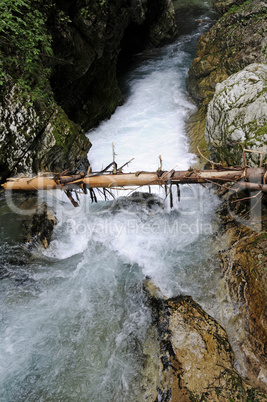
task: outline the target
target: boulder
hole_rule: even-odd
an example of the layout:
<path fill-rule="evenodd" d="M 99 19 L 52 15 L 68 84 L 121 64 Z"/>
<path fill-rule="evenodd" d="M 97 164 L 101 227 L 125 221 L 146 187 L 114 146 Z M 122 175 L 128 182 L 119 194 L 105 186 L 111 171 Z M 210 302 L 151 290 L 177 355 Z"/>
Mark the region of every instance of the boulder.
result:
<path fill-rule="evenodd" d="M 45 202 L 37 204 L 34 209 L 32 206 L 32 200 L 27 200 L 22 207 L 26 209 L 28 204 L 33 213 L 26 218 L 23 222 L 22 227 L 24 234 L 24 242 L 28 251 L 30 251 L 35 247 L 40 246 L 45 249 L 49 246 L 53 232 L 55 226 L 57 222 L 56 218 L 53 213 L 49 211 Z"/>
<path fill-rule="evenodd" d="M 242 150 L 238 143 L 242 144 L 246 149 L 261 152 L 264 144 L 264 155 L 257 153 L 246 153 L 248 165 L 258 167 L 261 159 L 265 161 L 267 153 L 267 64 L 251 64 L 239 72 L 230 76 L 230 77 L 221 83 L 217 84 L 214 96 L 208 107 L 206 119 L 205 134 L 205 138 L 211 151 L 211 158 L 217 162 L 223 161 L 230 165 L 239 165 L 244 163 L 242 154 Z"/>
<path fill-rule="evenodd" d="M 1 174 L 0 181 L 4 181 L 9 175 L 15 175 L 19 173 L 31 173 L 41 171 L 61 171 L 67 168 L 74 169 L 84 169 L 88 166 L 87 155 L 90 147 L 90 143 L 81 127 L 72 122 L 61 108 L 54 104 L 50 105 L 40 103 L 31 99 L 30 95 L 26 95 L 22 96 L 20 89 L 14 82 L 11 77 L 7 77 L 4 95 L 0 104 L 0 170 Z"/>
<path fill-rule="evenodd" d="M 160 347 L 160 363 L 156 364 L 154 359 L 150 357 L 153 364 L 154 370 L 147 371 L 149 383 L 144 389 L 146 400 L 152 400 L 186 402 L 202 400 L 213 401 L 239 400 L 246 401 L 256 397 L 258 401 L 265 400 L 264 394 L 260 389 L 256 389 L 238 374 L 234 367 L 234 356 L 225 330 L 189 296 L 181 296 L 169 299 L 163 299 L 159 297 L 159 292 L 152 290 L 150 301 L 154 312 L 153 316 L 158 330 Z M 152 383 L 157 390 L 157 400 L 151 389 Z M 146 291 L 150 291 L 151 285 L 146 284 Z M 147 393 L 149 389 L 151 398 Z M 158 375 L 154 376 L 157 369 Z M 155 352 L 156 348 L 150 348 Z"/>

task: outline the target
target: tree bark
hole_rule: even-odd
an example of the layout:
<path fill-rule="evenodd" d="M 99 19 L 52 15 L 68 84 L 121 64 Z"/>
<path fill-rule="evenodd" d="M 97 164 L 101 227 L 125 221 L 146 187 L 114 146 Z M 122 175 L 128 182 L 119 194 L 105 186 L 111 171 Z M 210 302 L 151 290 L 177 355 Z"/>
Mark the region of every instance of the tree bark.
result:
<path fill-rule="evenodd" d="M 147 172 L 125 173 L 109 173 L 103 174 L 93 173 L 88 175 L 80 174 L 62 176 L 58 175 L 53 176 L 41 175 L 32 178 L 28 177 L 10 178 L 1 186 L 6 190 L 19 190 L 24 191 L 56 189 L 73 190 L 88 188 L 106 188 L 113 189 L 118 187 L 133 186 L 156 185 L 196 183 L 220 183 L 218 184 L 238 182 L 243 188 L 267 192 L 266 178 L 267 174 L 266 168 L 242 168 L 238 169 L 232 168 L 227 169 L 213 170 L 198 170 L 190 169 L 186 171 L 169 171 Z"/>

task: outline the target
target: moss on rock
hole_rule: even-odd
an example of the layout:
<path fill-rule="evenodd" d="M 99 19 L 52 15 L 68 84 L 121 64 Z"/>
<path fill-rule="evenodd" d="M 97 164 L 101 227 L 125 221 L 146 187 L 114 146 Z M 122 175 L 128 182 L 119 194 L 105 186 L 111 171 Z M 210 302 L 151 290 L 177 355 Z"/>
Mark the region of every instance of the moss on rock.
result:
<path fill-rule="evenodd" d="M 187 85 L 190 92 L 199 104 L 200 110 L 190 118 L 188 126 L 189 137 L 193 139 L 192 142 L 194 148 L 195 141 L 194 138 L 198 137 L 200 142 L 204 142 L 203 138 L 205 130 L 207 106 L 213 98 L 215 91 L 216 85 L 224 81 L 232 74 L 241 70 L 250 64 L 255 63 L 266 63 L 266 32 L 266 12 L 267 8 L 266 3 L 260 0 L 250 1 L 230 1 L 214 1 L 220 11 L 227 11 L 211 29 L 200 38 L 197 48 L 197 55 L 190 68 Z M 236 159 L 233 154 L 233 144 L 229 145 L 225 144 L 224 151 L 216 156 L 222 160 L 220 162 L 235 163 Z M 259 127 L 256 127 L 255 133 L 263 134 L 263 124 Z M 206 141 L 209 141 L 206 134 Z M 202 147 L 206 148 L 205 143 Z M 196 152 L 195 148 L 191 149 Z"/>
<path fill-rule="evenodd" d="M 216 161 L 223 161 L 229 165 L 239 165 L 244 163 L 243 156 L 240 144 L 245 148 L 253 151 L 255 153 L 246 152 L 247 163 L 251 166 L 259 166 L 261 160 L 263 163 L 267 155 L 267 66 L 264 64 L 252 64 L 239 72 L 232 75 L 222 83 L 217 85 L 214 97 L 208 106 L 205 130 L 205 138 L 210 147 L 212 159 Z M 255 152 L 261 152 L 264 144 L 265 146 L 263 155 Z"/>
<path fill-rule="evenodd" d="M 6 90 L 0 108 L 0 126 L 1 130 L 0 139 L 0 164 L 1 174 L 0 181 L 4 180 L 10 175 L 15 175 L 19 173 L 35 173 L 39 171 L 59 171 L 67 168 L 74 169 L 81 168 L 83 164 L 86 169 L 87 159 L 87 154 L 91 144 L 80 127 L 69 120 L 64 111 L 53 102 L 45 103 L 32 98 L 30 93 L 21 95 L 20 89 L 13 81 L 10 77 L 6 77 Z"/>

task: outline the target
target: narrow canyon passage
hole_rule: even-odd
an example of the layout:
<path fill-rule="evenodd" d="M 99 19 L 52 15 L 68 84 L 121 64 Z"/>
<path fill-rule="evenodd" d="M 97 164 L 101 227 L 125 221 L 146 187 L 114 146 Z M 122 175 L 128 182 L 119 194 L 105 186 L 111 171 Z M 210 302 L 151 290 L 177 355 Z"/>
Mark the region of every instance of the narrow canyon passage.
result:
<path fill-rule="evenodd" d="M 143 352 L 143 347 L 151 321 L 151 314 L 143 288 L 143 281 L 148 277 L 164 296 L 189 295 L 225 327 L 235 351 L 243 335 L 239 330 L 239 316 L 228 299 L 220 269 L 214 261 L 213 253 L 223 246 L 224 239 L 218 235 L 218 224 L 214 212 L 220 202 L 211 190 L 195 185 L 182 187 L 180 203 L 175 197 L 174 208 L 170 211 L 168 198 L 161 189 L 137 202 L 133 196 L 118 192 L 115 201 L 99 200 L 98 204 L 90 204 L 90 196 L 81 196 L 81 207 L 74 209 L 60 191 L 39 193 L 39 197 L 53 207 L 58 221 L 51 244 L 46 251 L 36 249 L 31 259 L 21 264 L 22 249 L 20 245 L 19 226 L 22 219 L 8 208 L 11 201 L 1 198 L 0 203 L 1 225 L 0 229 L 3 278 L 0 282 L 1 305 L 0 382 L 0 400 L 7 401 L 128 401 L 142 401 L 142 370 L 146 357 Z M 131 69 L 120 79 L 126 101 L 110 119 L 87 134 L 93 145 L 88 156 L 94 170 L 100 169 L 112 161 L 112 141 L 115 145 L 116 159 L 119 166 L 134 158 L 124 171 L 155 170 L 159 167 L 158 154 L 162 157 L 164 169 L 187 169 L 194 161 L 194 156 L 189 151 L 185 128 L 186 119 L 195 108 L 186 91 L 185 83 L 188 69 L 194 56 L 198 36 L 206 30 L 212 17 L 211 6 L 202 1 L 203 14 L 194 16 L 197 28 L 191 33 L 180 37 L 176 42 L 161 49 L 150 50 L 134 58 Z M 236 364 L 242 372 L 242 355 Z"/>

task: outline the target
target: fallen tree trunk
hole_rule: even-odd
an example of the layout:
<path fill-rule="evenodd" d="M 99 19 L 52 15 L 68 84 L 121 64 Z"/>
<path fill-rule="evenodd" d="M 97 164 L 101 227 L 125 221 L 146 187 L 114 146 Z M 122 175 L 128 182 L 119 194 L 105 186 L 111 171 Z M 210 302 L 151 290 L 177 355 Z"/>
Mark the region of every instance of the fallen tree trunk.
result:
<path fill-rule="evenodd" d="M 125 173 L 107 173 L 103 174 L 99 173 L 94 173 L 86 175 L 82 174 L 68 175 L 62 175 L 58 174 L 54 175 L 40 174 L 34 177 L 26 177 L 10 178 L 1 186 L 6 190 L 17 190 L 26 191 L 41 190 L 62 189 L 69 191 L 81 189 L 106 188 L 111 189 L 129 186 L 161 185 L 193 183 L 218 183 L 218 184 L 238 182 L 243 187 L 249 190 L 257 190 L 267 192 L 267 183 L 266 185 L 267 173 L 266 168 L 228 168 L 230 169 L 206 170 L 200 170 L 190 169 L 186 171 L 167 171 L 147 172 Z"/>

